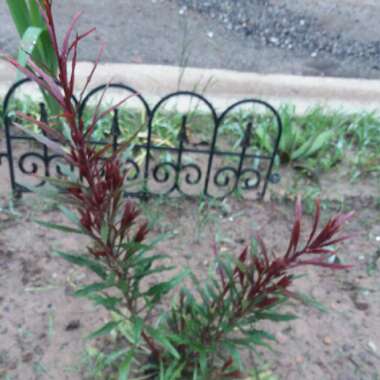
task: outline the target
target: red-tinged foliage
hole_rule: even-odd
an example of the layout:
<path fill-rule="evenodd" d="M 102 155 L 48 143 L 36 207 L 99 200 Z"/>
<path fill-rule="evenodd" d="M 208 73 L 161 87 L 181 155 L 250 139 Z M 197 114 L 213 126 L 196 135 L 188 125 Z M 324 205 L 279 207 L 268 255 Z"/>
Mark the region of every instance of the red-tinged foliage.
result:
<path fill-rule="evenodd" d="M 338 215 L 330 219 L 317 235 L 320 216 L 320 203 L 317 199 L 313 226 L 304 246 L 300 248 L 302 209 L 301 202 L 298 197 L 295 209 L 295 219 L 288 248 L 283 256 L 270 258 L 264 243 L 261 238 L 257 237 L 261 256 L 249 254 L 248 247 L 244 248 L 239 257 L 238 262 L 233 272 L 233 276 L 238 280 L 241 287 L 240 298 L 235 298 L 236 318 L 240 318 L 256 309 L 264 309 L 272 307 L 279 299 L 279 295 L 288 297 L 292 295 L 288 288 L 293 284 L 293 276 L 292 271 L 296 268 L 312 265 L 334 270 L 348 269 L 352 266 L 334 263 L 326 260 L 335 253 L 332 246 L 350 237 L 346 236 L 336 236 L 341 230 L 343 226 L 353 215 L 352 213 Z M 224 290 L 221 294 L 222 299 L 226 299 L 233 290 L 231 284 L 222 283 Z M 243 264 L 245 270 L 241 269 Z"/>
<path fill-rule="evenodd" d="M 278 302 L 278 297 L 270 297 L 268 296 L 262 301 L 256 304 L 255 306 L 260 309 L 272 307 L 271 306 Z"/>
<path fill-rule="evenodd" d="M 74 31 L 81 16 L 80 12 L 75 14 L 64 36 L 60 47 L 58 41 L 52 10 L 52 1 L 45 0 L 40 4 L 40 10 L 46 24 L 58 62 L 58 72 L 57 77 L 53 77 L 48 74 L 30 59 L 27 68 L 21 66 L 13 57 L 5 56 L 6 60 L 39 85 L 53 97 L 62 108 L 61 115 L 69 126 L 71 134 L 71 141 L 66 140 L 62 134 L 50 124 L 35 120 L 29 116 L 24 116 L 27 120 L 36 124 L 51 138 L 66 146 L 65 150 L 61 150 L 70 164 L 78 168 L 83 183 L 77 186 L 70 186 L 66 189 L 75 204 L 80 215 L 80 222 L 83 228 L 97 243 L 97 248 L 89 251 L 97 257 L 106 256 L 118 256 L 113 244 L 116 240 L 123 241 L 128 233 L 127 229 L 132 229 L 138 215 L 136 208 L 131 208 L 131 203 L 127 201 L 124 207 L 122 196 L 125 174 L 116 155 L 112 154 L 105 158 L 106 150 L 100 155 L 87 141 L 90 137 L 98 120 L 123 103 L 126 99 L 111 107 L 106 112 L 99 112 L 100 106 L 99 102 L 91 125 L 84 126 L 83 120 L 78 120 L 76 107 L 73 102 L 78 45 L 85 38 L 95 31 L 95 27 L 72 38 Z M 148 227 L 146 223 L 136 227 L 134 241 L 141 242 L 145 239 L 148 232 Z M 113 231 L 112 238 L 105 247 L 99 238 L 102 234 L 102 229 L 106 223 L 111 223 L 108 227 L 109 231 Z M 85 92 L 93 76 L 103 50 L 102 46 L 81 95 Z M 115 226 L 113 220 L 120 207 L 126 208 L 120 226 Z M 72 60 L 70 75 L 68 71 L 70 58 Z M 60 147 L 57 143 L 51 142 L 50 146 Z"/>
<path fill-rule="evenodd" d="M 140 212 L 139 211 L 135 203 L 129 200 L 125 203 L 124 208 L 124 210 L 121 221 L 121 227 L 124 229 L 129 228 L 134 223 Z"/>
<path fill-rule="evenodd" d="M 139 228 L 134 238 L 134 241 L 138 243 L 140 243 L 145 240 L 146 237 L 149 232 L 148 223 L 146 222 L 144 222 Z"/>

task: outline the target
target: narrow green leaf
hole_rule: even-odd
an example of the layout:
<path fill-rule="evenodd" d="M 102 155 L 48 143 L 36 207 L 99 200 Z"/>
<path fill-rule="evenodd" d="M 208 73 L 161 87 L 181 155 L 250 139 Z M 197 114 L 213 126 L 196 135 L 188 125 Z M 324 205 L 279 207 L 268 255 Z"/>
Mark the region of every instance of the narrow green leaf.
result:
<path fill-rule="evenodd" d="M 112 332 L 115 328 L 117 328 L 120 323 L 120 321 L 116 322 L 117 321 L 112 321 L 107 323 L 100 328 L 94 332 L 87 336 L 87 339 L 93 339 L 98 337 L 107 335 Z"/>
<path fill-rule="evenodd" d="M 93 295 L 89 298 L 98 305 L 102 305 L 104 307 L 108 310 L 113 311 L 117 313 L 120 313 L 117 307 L 121 302 L 121 298 L 113 297 L 109 296 Z"/>
<path fill-rule="evenodd" d="M 291 156 L 294 161 L 303 157 L 308 157 L 313 155 L 325 145 L 328 144 L 331 139 L 333 135 L 333 131 L 324 131 L 315 138 L 311 138 L 295 151 L 293 152 Z"/>
<path fill-rule="evenodd" d="M 294 320 L 298 318 L 296 315 L 290 314 L 283 314 L 267 312 L 259 312 L 255 314 L 255 316 L 256 318 L 262 320 L 281 321 L 289 321 Z"/>
<path fill-rule="evenodd" d="M 131 251 L 136 252 L 140 251 L 144 252 L 149 250 L 153 247 L 151 245 L 140 243 L 135 242 L 131 241 L 132 242 L 129 242 L 121 244 L 120 245 L 119 247 L 128 251 L 131 252 Z"/>
<path fill-rule="evenodd" d="M 108 241 L 109 233 L 109 227 L 105 221 L 101 227 L 101 238 L 103 242 L 107 242 Z"/>
<path fill-rule="evenodd" d="M 78 266 L 87 268 L 88 269 L 95 273 L 104 280 L 107 278 L 107 272 L 103 265 L 98 262 L 94 261 L 87 257 L 83 255 L 77 255 L 69 254 L 64 252 L 58 251 L 59 252 L 55 252 L 55 254 L 63 258 L 67 261 Z"/>
<path fill-rule="evenodd" d="M 40 225 L 48 228 L 57 230 L 68 233 L 84 234 L 85 233 L 81 230 L 70 227 L 65 225 L 61 225 L 47 222 L 38 220 L 34 220 L 36 223 Z"/>
<path fill-rule="evenodd" d="M 276 341 L 276 338 L 271 334 L 265 331 L 261 330 L 252 330 L 248 332 L 248 335 L 252 337 L 262 338 L 274 341 Z"/>
<path fill-rule="evenodd" d="M 61 205 L 60 204 L 59 208 L 67 218 L 70 221 L 74 224 L 79 225 L 80 225 L 79 219 L 76 213 L 75 213 L 66 207 L 65 207 Z"/>
<path fill-rule="evenodd" d="M 36 194 L 42 198 L 51 198 L 55 200 L 61 195 L 62 195 L 55 187 L 51 186 L 48 184 L 44 186 L 40 187 L 30 186 L 26 184 L 22 185 L 31 192 Z"/>
<path fill-rule="evenodd" d="M 156 302 L 173 289 L 179 284 L 181 283 L 186 276 L 190 273 L 188 270 L 184 270 L 178 275 L 172 278 L 171 280 L 159 283 L 155 285 L 148 289 L 148 291 L 144 294 L 153 298 L 153 302 Z"/>
<path fill-rule="evenodd" d="M 107 353 L 107 356 L 104 362 L 105 366 L 107 367 L 111 365 L 116 361 L 122 357 L 126 354 L 127 350 L 128 349 L 124 348 L 122 349 L 111 353 Z"/>
<path fill-rule="evenodd" d="M 292 298 L 294 298 L 306 305 L 314 308 L 320 311 L 321 312 L 327 312 L 328 310 L 326 306 L 321 303 L 311 296 L 300 292 L 293 292 L 292 294 Z"/>
<path fill-rule="evenodd" d="M 201 352 L 199 356 L 199 368 L 200 366 L 201 373 L 205 373 L 207 368 L 208 362 L 207 358 L 208 360 L 207 353 L 205 352 Z"/>
<path fill-rule="evenodd" d="M 132 350 L 130 350 L 127 355 L 126 359 L 124 361 L 121 365 L 119 369 L 118 380 L 128 380 L 130 369 L 131 364 L 134 356 L 134 351 Z"/>
<path fill-rule="evenodd" d="M 74 295 L 76 297 L 86 297 L 92 294 L 92 293 L 96 293 L 98 292 L 109 288 L 113 286 L 106 282 L 101 282 L 103 283 L 96 283 L 83 287 L 75 292 Z"/>
<path fill-rule="evenodd" d="M 74 177 L 70 180 L 62 179 L 54 177 L 44 177 L 43 179 L 53 186 L 64 189 L 66 189 L 73 186 L 78 187 L 79 185 L 77 181 L 76 183 L 76 178 Z M 67 169 L 69 172 L 68 165 L 60 165 L 60 168 L 62 172 Z M 68 173 L 62 173 L 67 176 L 68 176 Z M 72 171 L 71 174 L 73 174 Z"/>
<path fill-rule="evenodd" d="M 175 348 L 171 343 L 166 336 L 163 335 L 164 331 L 159 331 L 151 327 L 147 326 L 146 329 L 147 327 L 148 332 L 156 342 L 166 348 L 169 353 L 176 359 L 180 359 L 180 355 L 179 354 Z"/>
<path fill-rule="evenodd" d="M 137 317 L 137 318 L 133 320 L 133 342 L 136 346 L 139 343 L 142 331 L 144 325 L 144 321 L 140 318 Z"/>

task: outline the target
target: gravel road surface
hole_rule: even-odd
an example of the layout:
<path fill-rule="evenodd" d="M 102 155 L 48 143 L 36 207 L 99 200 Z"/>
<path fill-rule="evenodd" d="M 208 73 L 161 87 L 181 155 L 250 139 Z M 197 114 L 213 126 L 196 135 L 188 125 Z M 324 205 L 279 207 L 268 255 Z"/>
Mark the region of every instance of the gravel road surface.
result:
<path fill-rule="evenodd" d="M 55 2 L 61 31 L 75 10 L 83 10 L 82 27 L 97 26 L 98 32 L 94 40 L 107 42 L 107 50 L 102 60 L 116 62 L 148 63 L 220 68 L 271 73 L 369 78 L 380 78 L 380 1 L 375 0 L 176 0 L 61 0 Z M 7 12 L 6 1 L 0 1 L 0 49 L 14 52 L 18 38 Z M 96 56 L 97 48 L 93 40 L 85 43 L 81 52 L 81 60 L 92 60 Z"/>

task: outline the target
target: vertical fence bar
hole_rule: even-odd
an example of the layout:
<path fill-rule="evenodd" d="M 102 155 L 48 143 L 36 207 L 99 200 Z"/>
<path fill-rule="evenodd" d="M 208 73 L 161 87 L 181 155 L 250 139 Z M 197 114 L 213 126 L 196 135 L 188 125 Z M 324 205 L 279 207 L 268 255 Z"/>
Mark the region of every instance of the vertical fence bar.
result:
<path fill-rule="evenodd" d="M 22 194 L 21 193 L 17 188 L 15 177 L 14 165 L 13 154 L 11 139 L 10 129 L 11 123 L 11 119 L 9 116 L 5 116 L 4 120 L 6 141 L 7 153 L 9 169 L 10 178 L 11 182 L 11 187 L 12 193 L 15 198 L 21 198 Z"/>
<path fill-rule="evenodd" d="M 215 150 L 217 138 L 218 131 L 220 123 L 220 119 L 215 115 L 217 114 L 213 114 L 214 128 L 211 146 L 210 148 L 209 159 L 208 161 L 206 175 L 205 180 L 204 195 L 208 196 L 208 190 L 210 177 L 212 166 Z"/>
<path fill-rule="evenodd" d="M 142 193 L 143 191 L 143 199 L 147 200 L 149 195 L 148 182 L 149 178 L 150 162 L 151 149 L 152 141 L 151 143 L 152 137 L 152 128 L 154 112 L 149 112 L 148 117 L 148 129 L 147 140 L 145 148 L 146 153 L 144 175 L 143 188 Z"/>
<path fill-rule="evenodd" d="M 43 145 L 43 160 L 45 168 L 45 176 L 48 177 L 50 176 L 49 161 L 49 155 L 48 148 L 44 143 Z M 39 102 L 40 114 L 40 121 L 47 124 L 48 122 L 48 116 L 45 104 L 41 102 L 40 104 Z M 46 135 L 45 131 L 42 131 L 42 135 L 47 136 Z"/>
<path fill-rule="evenodd" d="M 118 109 L 115 109 L 112 121 L 111 131 L 112 139 L 112 146 L 113 152 L 116 152 L 118 147 L 118 140 L 121 133 L 119 126 L 119 116 Z"/>
<path fill-rule="evenodd" d="M 182 157 L 183 153 L 184 143 L 187 139 L 186 127 L 187 119 L 187 115 L 183 115 L 182 120 L 181 127 L 178 136 L 179 144 L 177 160 L 176 168 L 175 187 L 177 189 L 179 189 L 179 185 L 180 173 L 182 169 Z"/>
<path fill-rule="evenodd" d="M 269 108 L 270 108 L 275 116 L 278 128 L 278 132 L 271 158 L 269 166 L 262 191 L 259 199 L 261 200 L 264 198 L 273 168 L 275 158 L 278 153 L 278 150 L 282 135 L 283 127 L 282 120 L 278 113 L 274 108 L 270 106 Z"/>
<path fill-rule="evenodd" d="M 244 136 L 241 142 L 242 151 L 241 151 L 239 164 L 238 168 L 236 181 L 235 190 L 238 189 L 240 179 L 244 163 L 246 152 L 250 144 L 252 128 L 252 122 L 249 122 L 247 125 Z"/>

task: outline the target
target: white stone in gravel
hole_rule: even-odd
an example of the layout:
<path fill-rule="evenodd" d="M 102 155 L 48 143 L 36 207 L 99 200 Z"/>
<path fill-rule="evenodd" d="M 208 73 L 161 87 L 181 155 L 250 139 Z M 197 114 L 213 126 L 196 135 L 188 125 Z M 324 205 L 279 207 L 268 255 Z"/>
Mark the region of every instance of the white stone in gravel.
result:
<path fill-rule="evenodd" d="M 377 348 L 376 344 L 372 341 L 369 341 L 368 343 L 368 347 L 375 353 L 377 353 Z"/>
<path fill-rule="evenodd" d="M 274 45 L 278 45 L 279 43 L 279 39 L 276 37 L 271 37 L 270 40 L 270 42 L 274 44 Z"/>

